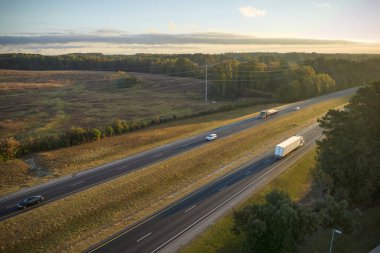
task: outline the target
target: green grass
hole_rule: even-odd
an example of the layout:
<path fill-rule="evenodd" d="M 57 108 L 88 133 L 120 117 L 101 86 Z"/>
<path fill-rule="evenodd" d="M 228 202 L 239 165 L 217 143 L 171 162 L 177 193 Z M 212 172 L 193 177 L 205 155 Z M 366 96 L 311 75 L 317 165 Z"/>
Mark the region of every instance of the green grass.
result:
<path fill-rule="evenodd" d="M 316 149 L 313 149 L 305 155 L 283 173 L 280 175 L 251 197 L 239 205 L 236 209 L 240 209 L 248 205 L 262 203 L 266 194 L 270 192 L 274 189 L 279 189 L 287 192 L 294 201 L 296 201 L 304 197 L 310 189 L 309 174 L 315 163 L 315 159 Z M 233 221 L 232 214 L 230 213 L 220 219 L 213 225 L 195 239 L 188 245 L 181 249 L 180 253 L 193 253 L 200 252 L 204 253 L 225 252 L 227 253 L 242 252 L 243 237 L 232 233 Z"/>
<path fill-rule="evenodd" d="M 346 253 L 366 253 L 380 245 L 380 206 L 376 206 L 369 209 L 365 210 L 359 220 L 361 225 L 360 229 L 352 234 L 346 234 L 343 230 L 343 235 L 336 235 L 334 241 L 333 248 L 333 252 Z M 308 240 L 302 247 L 301 252 L 320 253 L 328 252 L 329 248 L 329 244 L 331 239 L 331 230 L 327 230 L 320 233 Z"/>

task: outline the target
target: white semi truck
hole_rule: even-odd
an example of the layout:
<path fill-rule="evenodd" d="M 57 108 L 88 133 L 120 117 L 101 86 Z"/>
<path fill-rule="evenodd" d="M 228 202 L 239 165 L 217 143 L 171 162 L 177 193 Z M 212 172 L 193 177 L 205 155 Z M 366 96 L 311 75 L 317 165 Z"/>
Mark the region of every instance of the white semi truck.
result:
<path fill-rule="evenodd" d="M 277 114 L 278 112 L 277 110 L 273 109 L 267 109 L 269 110 L 265 110 L 260 112 L 260 116 L 258 117 L 262 118 L 265 118 L 271 115 Z"/>
<path fill-rule="evenodd" d="M 304 144 L 304 140 L 302 136 L 293 136 L 291 137 L 277 145 L 276 144 L 274 155 L 275 153 L 275 157 L 279 158 L 283 158 L 284 157 L 291 152 Z"/>

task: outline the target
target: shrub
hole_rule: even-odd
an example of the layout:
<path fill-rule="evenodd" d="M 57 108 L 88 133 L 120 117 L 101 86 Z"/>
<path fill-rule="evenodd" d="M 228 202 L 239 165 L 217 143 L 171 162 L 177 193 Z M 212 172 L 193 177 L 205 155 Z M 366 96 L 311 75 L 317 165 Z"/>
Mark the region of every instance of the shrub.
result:
<path fill-rule="evenodd" d="M 3 160 L 7 160 L 15 158 L 17 154 L 19 151 L 21 145 L 19 141 L 18 141 L 13 137 L 9 137 L 7 138 L 2 138 L 0 141 L 0 158 Z"/>

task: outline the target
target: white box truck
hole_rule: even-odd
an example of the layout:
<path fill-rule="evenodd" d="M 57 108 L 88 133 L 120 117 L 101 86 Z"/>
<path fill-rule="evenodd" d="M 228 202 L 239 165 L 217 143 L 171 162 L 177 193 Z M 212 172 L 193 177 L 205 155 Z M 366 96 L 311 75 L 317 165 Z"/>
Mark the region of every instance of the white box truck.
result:
<path fill-rule="evenodd" d="M 277 114 L 278 112 L 277 110 L 273 109 L 268 109 L 270 110 L 265 110 L 260 112 L 260 116 L 258 117 L 262 118 L 265 118 L 271 115 Z"/>
<path fill-rule="evenodd" d="M 279 158 L 283 158 L 284 157 L 291 152 L 304 144 L 304 140 L 302 136 L 293 136 L 288 139 L 275 146 L 275 157 Z"/>

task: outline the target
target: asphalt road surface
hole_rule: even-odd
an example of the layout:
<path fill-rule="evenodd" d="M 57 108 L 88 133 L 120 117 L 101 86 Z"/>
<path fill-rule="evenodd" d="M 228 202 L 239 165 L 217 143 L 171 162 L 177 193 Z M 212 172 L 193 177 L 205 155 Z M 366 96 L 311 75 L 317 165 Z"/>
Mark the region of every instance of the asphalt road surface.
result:
<path fill-rule="evenodd" d="M 262 119 L 255 117 L 242 121 L 214 129 L 206 133 L 182 140 L 171 143 L 124 159 L 66 177 L 48 184 L 38 186 L 5 196 L 0 198 L 0 221 L 1 221 L 32 209 L 59 199 L 71 194 L 110 180 L 155 163 L 203 145 L 207 145 L 205 138 L 208 133 L 216 133 L 219 138 L 224 138 L 261 124 L 263 124 L 280 116 L 294 112 L 294 108 L 298 105 L 302 109 L 308 106 L 313 105 L 332 98 L 336 98 L 354 94 L 357 88 L 349 89 L 298 102 L 293 104 L 280 107 L 278 114 Z M 17 203 L 32 195 L 44 195 L 45 201 L 38 205 L 24 210 L 17 210 Z"/>
<path fill-rule="evenodd" d="M 148 218 L 140 223 L 117 234 L 88 250 L 88 252 L 106 252 L 110 253 L 115 252 L 126 252 L 130 253 L 155 252 L 159 251 L 190 229 L 235 198 L 248 189 L 253 188 L 261 180 L 267 180 L 283 166 L 288 166 L 296 161 L 302 155 L 315 145 L 315 140 L 322 136 L 322 131 L 316 123 L 303 131 L 302 135 L 305 140 L 305 145 L 290 153 L 286 158 L 280 159 L 274 158 L 274 149 L 269 150 L 258 158 L 216 181 L 199 190 L 160 212 Z"/>

